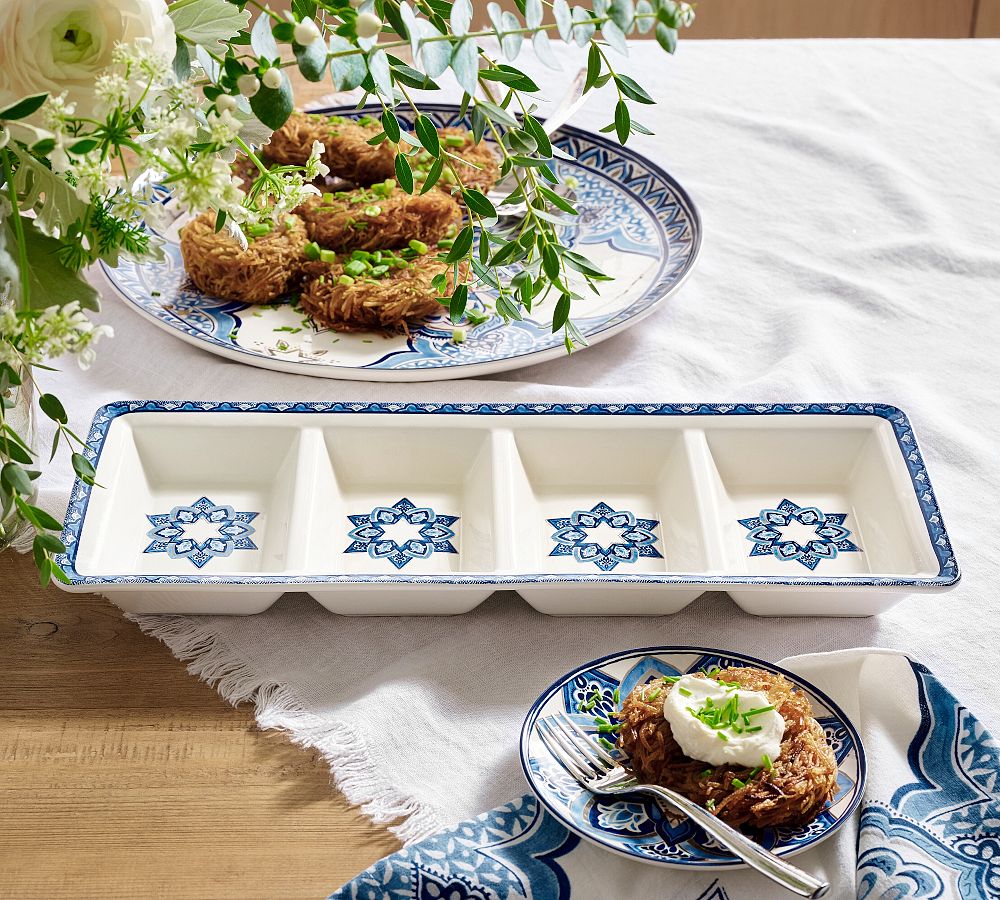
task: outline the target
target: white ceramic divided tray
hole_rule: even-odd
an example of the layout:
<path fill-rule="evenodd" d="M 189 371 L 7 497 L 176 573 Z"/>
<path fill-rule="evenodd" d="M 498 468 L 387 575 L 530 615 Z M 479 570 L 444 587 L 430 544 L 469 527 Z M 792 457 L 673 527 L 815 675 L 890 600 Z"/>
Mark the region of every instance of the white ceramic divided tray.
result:
<path fill-rule="evenodd" d="M 883 404 L 675 405 L 224 403 L 123 401 L 99 409 L 85 448 L 103 488 L 75 484 L 63 534 L 68 590 L 101 592 L 125 610 L 149 613 L 252 613 L 264 610 L 287 591 L 306 591 L 330 611 L 346 614 L 453 614 L 470 610 L 499 588 L 513 588 L 536 609 L 549 614 L 666 614 L 678 611 L 707 590 L 725 590 L 745 611 L 762 615 L 868 615 L 882 612 L 910 592 L 943 590 L 958 581 L 958 569 L 910 424 L 901 410 Z"/>

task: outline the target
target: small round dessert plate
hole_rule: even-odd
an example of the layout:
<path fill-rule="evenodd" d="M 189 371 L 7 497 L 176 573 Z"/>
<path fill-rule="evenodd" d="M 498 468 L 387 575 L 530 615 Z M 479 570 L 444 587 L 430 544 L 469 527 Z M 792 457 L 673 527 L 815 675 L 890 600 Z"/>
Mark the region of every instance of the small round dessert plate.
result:
<path fill-rule="evenodd" d="M 175 224 L 164 233 L 164 259 L 155 263 L 122 260 L 117 268 L 103 267 L 108 278 L 127 303 L 145 317 L 176 336 L 216 354 L 254 366 L 300 374 L 352 380 L 407 382 L 471 377 L 522 367 L 566 355 L 562 332 L 552 333 L 553 298 L 543 301 L 521 321 L 505 324 L 497 314 L 467 332 L 461 344 L 453 339 L 454 328 L 444 314 L 411 329 L 409 334 L 341 333 L 317 325 L 292 302 L 252 305 L 210 297 L 193 286 L 183 266 Z M 564 126 L 552 143 L 570 157 L 553 161 L 561 179 L 575 178 L 578 214 L 564 230 L 564 240 L 614 278 L 574 307 L 574 322 L 591 345 L 639 322 L 679 288 L 693 269 L 701 244 L 701 223 L 694 204 L 680 185 L 656 164 L 602 136 Z M 428 105 L 422 109 L 438 126 L 467 125 L 455 105 Z M 337 108 L 317 112 L 349 116 L 381 113 L 381 107 Z M 489 316 L 493 297 L 479 291 L 468 307 Z M 400 109 L 399 117 L 410 126 L 412 120 Z"/>
<path fill-rule="evenodd" d="M 790 856 L 822 842 L 847 820 L 861 801 L 866 775 L 866 759 L 858 733 L 839 707 L 821 691 L 787 670 L 752 657 L 705 648 L 685 647 L 653 647 L 617 653 L 585 664 L 558 679 L 537 700 L 526 717 L 520 737 L 520 759 L 525 776 L 542 805 L 568 829 L 610 851 L 647 863 L 691 869 L 719 869 L 746 865 L 684 817 L 667 812 L 646 795 L 596 796 L 582 788 L 563 768 L 543 744 L 536 727 L 539 720 L 563 712 L 598 740 L 594 716 L 606 717 L 617 708 L 616 697 L 623 698 L 636 686 L 663 676 L 675 676 L 715 666 L 752 666 L 783 675 L 809 697 L 815 718 L 824 729 L 839 764 L 836 794 L 819 816 L 807 825 L 764 829 L 753 836 L 763 846 L 780 856 Z M 579 713 L 579 706 L 597 701 L 588 713 Z"/>

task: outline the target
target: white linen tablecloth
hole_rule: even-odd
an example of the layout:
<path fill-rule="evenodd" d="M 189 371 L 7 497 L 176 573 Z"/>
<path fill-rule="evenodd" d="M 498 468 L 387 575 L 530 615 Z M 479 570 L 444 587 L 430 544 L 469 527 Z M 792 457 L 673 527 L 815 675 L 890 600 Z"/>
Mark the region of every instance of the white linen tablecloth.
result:
<path fill-rule="evenodd" d="M 647 619 L 562 619 L 542 617 L 510 593 L 497 595 L 474 612 L 454 619 L 347 619 L 329 614 L 302 595 L 288 595 L 265 614 L 248 618 L 145 618 L 140 625 L 161 637 L 229 700 L 255 700 L 261 726 L 288 728 L 292 738 L 324 752 L 339 786 L 379 822 L 407 815 L 397 832 L 409 840 L 517 797 L 525 789 L 516 758 L 516 732 L 529 703 L 555 676 L 590 658 L 633 646 L 692 643 L 728 648 L 770 658 L 863 645 L 903 650 L 927 665 L 998 734 L 995 672 L 1000 670 L 996 594 L 1000 492 L 1000 351 L 1000 43 L 991 41 L 684 42 L 674 59 L 645 42 L 623 64 L 660 102 L 639 112 L 656 137 L 634 137 L 634 147 L 665 167 L 688 189 L 703 214 L 706 241 L 700 265 L 683 291 L 634 329 L 568 358 L 486 379 L 426 384 L 360 384 L 281 374 L 224 361 L 166 334 L 130 310 L 107 289 L 104 317 L 118 332 L 90 371 L 39 377 L 61 397 L 81 433 L 98 405 L 118 399 L 525 401 L 884 401 L 904 408 L 914 424 L 965 578 L 948 595 L 911 598 L 881 617 L 865 619 L 760 619 L 744 614 L 722 593 L 707 594 L 676 616 Z M 64 509 L 71 476 L 62 462 L 45 477 L 43 501 L 58 513 Z M 573 124 L 593 130 L 609 122 L 613 97 L 602 92 L 579 113 Z M 555 99 L 577 64 L 568 59 L 564 73 L 544 76 Z"/>

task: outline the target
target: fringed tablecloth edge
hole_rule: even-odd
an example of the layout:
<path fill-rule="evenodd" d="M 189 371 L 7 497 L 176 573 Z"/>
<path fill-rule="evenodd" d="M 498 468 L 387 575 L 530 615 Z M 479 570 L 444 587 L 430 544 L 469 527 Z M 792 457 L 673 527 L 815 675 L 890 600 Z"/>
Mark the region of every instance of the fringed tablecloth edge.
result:
<path fill-rule="evenodd" d="M 405 844 L 411 844 L 442 830 L 444 826 L 436 811 L 408 796 L 380 778 L 362 738 L 350 724 L 342 720 L 326 720 L 308 712 L 285 687 L 258 672 L 216 635 L 186 616 L 126 614 L 144 633 L 164 643 L 178 660 L 187 664 L 187 671 L 214 688 L 229 704 L 253 703 L 255 720 L 262 730 L 281 730 L 293 744 L 318 752 L 329 766 L 333 783 L 352 806 L 358 807 L 375 825 L 386 825 Z"/>

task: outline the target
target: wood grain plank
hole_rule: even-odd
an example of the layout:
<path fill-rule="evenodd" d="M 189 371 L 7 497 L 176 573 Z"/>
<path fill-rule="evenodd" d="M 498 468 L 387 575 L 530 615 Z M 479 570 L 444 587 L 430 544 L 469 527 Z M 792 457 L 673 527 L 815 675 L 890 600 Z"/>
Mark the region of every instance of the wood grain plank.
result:
<path fill-rule="evenodd" d="M 975 0 L 846 0 L 838 3 L 816 0 L 717 0 L 698 4 L 696 22 L 684 36 L 694 38 L 808 38 L 869 37 L 962 38 L 970 36 Z"/>
<path fill-rule="evenodd" d="M 978 0 L 974 26 L 973 36 L 977 38 L 1000 38 L 1000 0 Z"/>
<path fill-rule="evenodd" d="M 371 825 L 333 789 L 324 760 L 293 746 L 280 734 L 256 731 L 250 709 L 231 709 L 213 690 L 189 675 L 162 644 L 144 635 L 103 599 L 39 589 L 29 558 L 0 553 L 0 850 L 0 898 L 199 898 L 318 898 L 399 845 L 386 830 Z"/>
<path fill-rule="evenodd" d="M 836 4 L 825 0 L 712 0 L 698 4 L 696 22 L 681 39 L 828 38 L 904 38 L 965 38 L 971 35 L 975 0 L 844 0 Z M 490 26 L 484 4 L 477 4 L 474 22 L 477 28 Z M 502 8 L 516 11 L 514 0 L 499 0 Z M 997 4 L 1000 0 L 980 0 L 984 4 Z"/>

